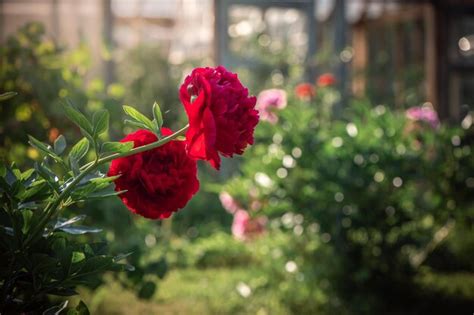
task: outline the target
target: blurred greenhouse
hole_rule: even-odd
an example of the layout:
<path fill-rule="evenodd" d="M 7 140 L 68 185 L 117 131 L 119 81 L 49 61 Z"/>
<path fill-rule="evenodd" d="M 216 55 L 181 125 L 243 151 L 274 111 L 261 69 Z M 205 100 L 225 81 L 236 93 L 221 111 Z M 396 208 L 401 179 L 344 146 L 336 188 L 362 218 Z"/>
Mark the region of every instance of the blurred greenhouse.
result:
<path fill-rule="evenodd" d="M 70 102 L 89 117 L 104 109 L 110 112 L 109 135 L 102 135 L 103 141 L 118 141 L 136 128 L 122 124 L 122 104 L 131 105 L 149 117 L 155 117 L 153 103 L 159 103 L 167 126 L 176 131 L 188 121 L 177 90 L 193 68 L 222 65 L 234 73 L 257 99 L 260 122 L 255 130 L 255 141 L 242 156 L 223 160 L 220 172 L 199 161 L 200 190 L 185 208 L 166 220 L 147 220 L 128 211 L 118 198 L 78 203 L 61 215 L 66 218 L 86 214 L 85 222 L 104 230 L 99 233 L 78 236 L 85 244 L 107 241 L 113 254 L 130 253 L 125 259 L 135 270 L 96 276 L 90 284 L 78 286 L 78 295 L 68 298 L 73 306 L 83 299 L 91 314 L 468 314 L 474 311 L 474 1 L 463 0 L 18 0 L 0 1 L 0 94 L 11 91 L 18 94 L 0 103 L 0 161 L 24 169 L 42 161 L 42 152 L 28 145 L 28 134 L 51 145 L 63 134 L 74 143 L 82 138 L 81 130 L 66 120 L 60 104 Z M 49 307 L 64 300 L 63 296 L 48 295 Z M 7 232 L 7 216 L 3 206 L 0 221 Z M 4 293 L 8 283 L 0 281 Z"/>

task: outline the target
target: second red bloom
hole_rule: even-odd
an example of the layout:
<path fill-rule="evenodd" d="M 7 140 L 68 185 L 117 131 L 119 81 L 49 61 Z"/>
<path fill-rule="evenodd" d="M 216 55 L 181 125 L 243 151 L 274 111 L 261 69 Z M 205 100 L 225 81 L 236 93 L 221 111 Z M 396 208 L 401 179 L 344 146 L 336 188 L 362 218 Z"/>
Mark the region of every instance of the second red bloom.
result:
<path fill-rule="evenodd" d="M 214 168 L 219 169 L 220 165 L 220 158 L 219 153 L 227 157 L 231 157 L 235 154 L 242 154 L 247 145 L 253 144 L 253 135 L 255 127 L 259 121 L 258 112 L 255 108 L 256 98 L 249 95 L 247 89 L 241 83 L 236 74 L 229 72 L 224 67 L 220 66 L 216 68 L 197 68 L 186 78 L 179 91 L 181 100 L 188 115 L 190 127 L 186 134 L 189 156 L 199 159 L 208 160 Z"/>
<path fill-rule="evenodd" d="M 127 191 L 119 196 L 127 207 L 133 212 L 151 219 L 160 219 L 167 218 L 174 212 L 184 207 L 191 198 L 199 189 L 199 182 L 197 178 L 197 162 L 188 156 L 183 141 L 171 141 L 157 148 L 130 156 L 113 160 L 107 176 L 121 175 L 115 181 L 115 191 Z M 139 130 L 126 136 L 121 142 L 134 141 L 134 147 L 139 147 L 157 141 L 156 135 L 146 130 Z M 172 134 L 171 130 L 162 127 L 162 134 L 166 136 Z"/>

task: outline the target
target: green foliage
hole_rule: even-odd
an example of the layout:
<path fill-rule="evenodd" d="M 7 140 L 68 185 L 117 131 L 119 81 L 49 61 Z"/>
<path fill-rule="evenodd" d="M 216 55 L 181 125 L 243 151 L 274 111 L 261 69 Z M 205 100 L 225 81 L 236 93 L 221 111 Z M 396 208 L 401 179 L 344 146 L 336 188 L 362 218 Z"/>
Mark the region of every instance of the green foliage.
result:
<path fill-rule="evenodd" d="M 97 275 L 107 271 L 134 270 L 132 266 L 117 263 L 125 257 L 107 255 L 105 242 L 91 242 L 89 237 L 79 239 L 78 236 L 103 231 L 93 227 L 76 225 L 86 218 L 85 214 L 67 219 L 59 216 L 59 210 L 88 199 L 105 197 L 117 194 L 110 189 L 113 178 L 106 177 L 96 170 L 100 151 L 95 153 L 97 157 L 94 163 L 81 166 L 80 162 L 88 152 L 90 147 L 101 148 L 96 136 L 107 130 L 108 112 L 99 112 L 91 124 L 85 116 L 70 105 L 64 105 L 65 111 L 71 119 L 81 127 L 86 136 L 72 147 L 68 155 L 63 155 L 67 145 L 64 136 L 59 136 L 52 146 L 42 142 L 30 135 L 30 144 L 44 154 L 44 160 L 35 164 L 35 169 L 29 169 L 23 172 L 14 164 L 1 166 L 0 189 L 0 201 L 2 205 L 0 216 L 2 224 L 0 234 L 0 259 L 1 263 L 0 283 L 2 287 L 0 303 L 1 312 L 14 313 L 44 310 L 46 314 L 60 312 L 68 304 L 62 304 L 46 310 L 48 295 L 67 296 L 77 294 L 75 290 L 76 286 L 97 282 Z M 75 309 L 68 310 L 68 314 L 87 314 L 87 309 L 82 303 Z"/>
<path fill-rule="evenodd" d="M 132 118 L 132 120 L 126 120 L 126 124 L 127 123 L 133 126 L 143 129 L 147 129 L 153 132 L 159 136 L 160 132 L 158 125 L 150 120 L 150 119 L 131 106 L 125 106 L 127 105 L 123 106 L 124 111 L 128 116 Z M 154 106 L 155 108 L 156 106 L 156 102 Z"/>
<path fill-rule="evenodd" d="M 116 108 L 123 95 L 123 87 L 117 84 L 106 85 L 100 80 L 84 80 L 91 65 L 91 57 L 85 44 L 75 49 L 67 50 L 56 44 L 45 36 L 44 27 L 38 23 L 30 23 L 19 29 L 16 35 L 11 37 L 0 47 L 0 99 L 6 101 L 0 109 L 0 158 L 9 161 L 14 161 L 20 165 L 28 163 L 28 159 L 37 159 L 38 152 L 26 146 L 25 134 L 30 134 L 40 138 L 49 138 L 51 142 L 55 140 L 57 134 L 62 133 L 72 140 L 77 140 L 79 136 L 78 132 L 65 122 L 62 110 L 58 110 L 67 99 L 81 105 L 83 110 L 96 113 L 92 124 L 86 121 L 84 116 L 70 107 L 66 107 L 68 117 L 74 121 L 81 129 L 91 135 L 95 133 L 97 136 L 103 132 L 108 119 L 103 109 L 110 109 L 112 117 L 112 135 L 123 127 L 119 124 L 120 112 Z"/>
<path fill-rule="evenodd" d="M 286 217 L 286 221 L 298 214 L 305 223 L 291 223 L 296 230 L 315 228 L 333 255 L 319 256 L 318 250 L 304 254 L 295 253 L 307 270 L 322 268 L 330 270 L 322 279 L 318 274 L 315 281 L 326 281 L 331 284 L 323 293 L 334 292 L 337 301 L 327 302 L 341 311 L 347 309 L 362 314 L 383 313 L 387 310 L 402 312 L 409 301 L 424 301 L 415 279 L 420 267 L 432 262 L 440 244 L 449 244 L 445 237 L 464 227 L 472 231 L 472 222 L 466 219 L 472 215 L 472 195 L 473 145 L 468 130 L 443 125 L 436 131 L 426 124 L 407 120 L 403 113 L 393 112 L 382 106 L 373 107 L 365 101 L 354 101 L 340 119 L 331 119 L 330 114 L 333 101 L 338 98 L 337 92 L 329 88 L 320 88 L 314 101 L 301 101 L 290 95 L 287 108 L 278 112 L 279 120 L 277 124 L 262 123 L 257 128 L 255 144 L 243 158 L 240 174 L 229 181 L 224 188 L 246 209 L 251 209 L 252 202 L 258 200 L 262 206 L 260 211 L 272 218 Z M 296 313 L 303 313 L 306 306 L 295 298 L 287 303 L 294 304 Z M 458 262 L 463 257 L 451 255 L 451 270 Z M 472 237 L 465 234 L 462 244 L 467 244 Z"/>

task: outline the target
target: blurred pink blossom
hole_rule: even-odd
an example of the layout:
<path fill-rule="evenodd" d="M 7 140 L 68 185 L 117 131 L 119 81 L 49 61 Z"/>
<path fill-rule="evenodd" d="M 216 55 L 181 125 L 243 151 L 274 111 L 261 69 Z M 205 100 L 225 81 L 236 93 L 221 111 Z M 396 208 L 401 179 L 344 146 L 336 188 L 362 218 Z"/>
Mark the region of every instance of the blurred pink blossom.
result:
<path fill-rule="evenodd" d="M 219 196 L 220 201 L 224 209 L 228 212 L 232 214 L 234 214 L 238 209 L 239 211 L 239 206 L 235 200 L 229 193 L 225 192 L 221 192 Z"/>
<path fill-rule="evenodd" d="M 247 240 L 259 235 L 265 232 L 265 226 L 267 222 L 267 217 L 262 216 L 255 218 L 251 218 L 247 211 L 240 209 L 234 213 L 234 218 L 232 226 L 232 233 L 234 237 L 238 240 Z"/>
<path fill-rule="evenodd" d="M 286 107 L 287 103 L 287 96 L 285 91 L 280 89 L 268 89 L 260 92 L 257 98 L 257 102 L 256 107 L 260 114 L 260 119 L 267 121 L 272 124 L 274 124 L 278 121 L 278 117 L 275 113 L 275 110 L 280 110 Z"/>
<path fill-rule="evenodd" d="M 428 106 L 420 106 L 418 107 L 412 107 L 407 110 L 406 109 L 406 114 L 407 118 L 408 118 L 415 121 L 423 121 L 427 123 L 433 128 L 435 129 L 439 127 L 440 123 L 437 113 L 435 110 Z"/>

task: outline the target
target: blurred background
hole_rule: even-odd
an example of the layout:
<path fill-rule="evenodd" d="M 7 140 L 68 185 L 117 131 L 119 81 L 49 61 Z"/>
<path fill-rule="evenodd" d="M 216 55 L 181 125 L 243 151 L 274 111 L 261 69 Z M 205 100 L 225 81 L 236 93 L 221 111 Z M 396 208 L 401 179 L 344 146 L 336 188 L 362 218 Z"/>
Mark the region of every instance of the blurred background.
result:
<path fill-rule="evenodd" d="M 137 270 L 119 275 L 104 275 L 94 286 L 80 289 L 93 314 L 453 314 L 471 313 L 474 309 L 474 143 L 472 122 L 474 107 L 474 2 L 467 0 L 93 0 L 1 0 L 0 5 L 0 92 L 13 91 L 20 93 L 0 106 L 0 158 L 26 167 L 40 155 L 27 145 L 27 133 L 50 143 L 60 134 L 79 140 L 80 134 L 57 108 L 66 97 L 88 114 L 105 107 L 112 113 L 111 137 L 116 140 L 132 130 L 122 124 L 121 104 L 131 105 L 150 115 L 154 100 L 165 110 L 165 124 L 174 128 L 184 125 L 186 118 L 177 93 L 181 81 L 195 67 L 221 64 L 237 74 L 253 95 L 258 96 L 257 106 L 261 116 L 254 145 L 241 157 L 225 161 L 219 174 L 204 164 L 200 165 L 201 190 L 186 208 L 166 221 L 148 221 L 130 214 L 118 200 L 107 200 L 70 210 L 87 214 L 90 221 L 108 231 L 94 237 L 110 241 L 114 252 L 134 252 L 128 260 Z"/>

